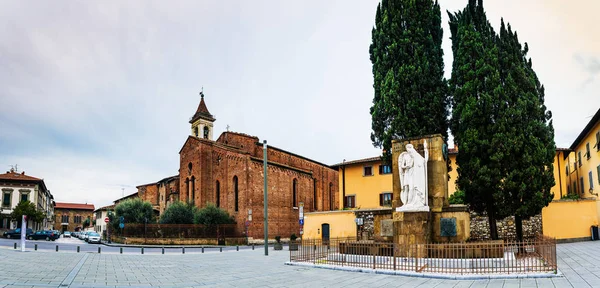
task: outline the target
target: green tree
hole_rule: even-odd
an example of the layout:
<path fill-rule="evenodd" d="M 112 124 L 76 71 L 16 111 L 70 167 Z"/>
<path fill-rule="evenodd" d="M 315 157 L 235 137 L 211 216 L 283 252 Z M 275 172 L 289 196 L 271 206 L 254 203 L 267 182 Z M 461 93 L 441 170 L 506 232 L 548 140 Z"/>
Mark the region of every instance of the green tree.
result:
<path fill-rule="evenodd" d="M 227 211 L 217 207 L 213 203 L 208 203 L 206 207 L 199 209 L 195 215 L 194 219 L 194 223 L 199 224 L 210 226 L 215 226 L 221 224 L 234 224 L 235 220 L 229 215 Z"/>
<path fill-rule="evenodd" d="M 86 218 L 83 222 L 83 224 L 82 224 L 84 228 L 89 227 L 91 223 L 90 218 Z"/>
<path fill-rule="evenodd" d="M 27 215 L 27 222 L 26 224 L 28 228 L 31 220 L 34 223 L 39 223 L 44 220 L 46 216 L 44 212 L 38 211 L 34 203 L 27 201 L 21 201 L 13 210 L 10 216 L 11 220 L 16 221 L 20 223 L 23 215 Z"/>
<path fill-rule="evenodd" d="M 554 135 L 550 113 L 544 105 L 544 89 L 532 68 L 531 60 L 525 58 L 529 47 L 522 48 L 515 33 L 502 22 L 499 36 L 494 32 L 486 17 L 481 0 L 471 0 L 463 11 L 449 15 L 453 46 L 454 60 L 450 89 L 452 96 L 452 110 L 451 130 L 460 149 L 457 159 L 459 177 L 457 183 L 460 189 L 465 191 L 465 199 L 476 212 L 488 212 L 491 238 L 498 239 L 496 220 L 514 214 L 518 239 L 522 240 L 522 220 L 537 214 L 554 198 L 549 189 L 554 185 L 552 164 L 555 152 Z"/>
<path fill-rule="evenodd" d="M 193 224 L 195 215 L 198 211 L 197 207 L 190 203 L 186 203 L 178 201 L 170 205 L 163 213 L 160 218 L 159 223 L 164 224 Z"/>
<path fill-rule="evenodd" d="M 118 222 L 120 217 L 123 216 L 126 223 L 155 223 L 155 217 L 153 209 L 151 203 L 138 198 L 133 199 L 129 199 L 119 203 L 115 208 L 116 216 L 114 220 L 118 228 Z"/>
<path fill-rule="evenodd" d="M 514 215 L 517 235 L 518 240 L 523 240 L 522 220 L 541 213 L 542 208 L 547 206 L 552 200 L 554 196 L 549 189 L 554 186 L 553 163 L 556 149 L 554 139 L 554 132 L 551 113 L 547 110 L 544 104 L 544 88 L 539 81 L 535 72 L 532 67 L 531 59 L 527 59 L 528 47 L 526 42 L 523 48 L 518 39 L 517 33 L 513 32 L 509 24 L 507 29 L 502 19 L 499 39 L 500 63 L 500 74 L 504 86 L 503 90 L 507 104 L 506 131 L 508 151 L 505 155 L 503 165 L 505 176 L 502 182 L 503 198 L 499 210 L 505 215 Z"/>
<path fill-rule="evenodd" d="M 372 43 L 370 47 L 370 59 L 373 65 L 374 87 L 375 94 L 370 112 L 372 117 L 372 129 L 371 140 L 376 147 L 382 147 L 384 151 L 383 160 L 390 162 L 392 140 L 423 135 L 441 133 L 447 140 L 448 130 L 448 110 L 447 83 L 443 76 L 444 65 L 443 61 L 441 17 L 439 3 L 429 0 L 383 0 L 376 9 L 375 26 L 372 30 Z"/>
<path fill-rule="evenodd" d="M 452 96 L 452 116 L 450 126 L 454 139 L 460 150 L 456 158 L 458 177 L 457 182 L 459 189 L 465 191 L 465 199 L 472 209 L 479 213 L 487 212 L 491 239 L 498 239 L 496 219 L 500 218 L 497 203 L 503 197 L 500 188 L 503 177 L 502 162 L 506 147 L 506 136 L 503 130 L 507 128 L 504 114 L 502 86 L 499 70 L 497 37 L 485 15 L 481 1 L 476 5 L 475 1 L 471 0 L 464 10 L 456 13 L 449 13 L 453 54 L 454 58 L 449 90 Z"/>
<path fill-rule="evenodd" d="M 466 204 L 464 191 L 460 190 L 457 190 L 450 196 L 448 200 L 449 204 Z"/>

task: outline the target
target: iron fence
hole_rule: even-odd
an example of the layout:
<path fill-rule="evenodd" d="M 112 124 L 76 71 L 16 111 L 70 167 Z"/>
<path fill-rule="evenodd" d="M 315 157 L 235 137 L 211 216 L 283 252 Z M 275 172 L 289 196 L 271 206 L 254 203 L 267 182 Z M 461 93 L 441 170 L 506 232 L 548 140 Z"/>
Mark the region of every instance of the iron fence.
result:
<path fill-rule="evenodd" d="M 367 241 L 358 241 L 354 239 L 331 239 L 327 240 L 315 239 L 299 240 L 298 251 L 290 251 L 290 261 L 329 265 L 418 272 L 426 273 L 461 274 L 493 274 L 498 273 L 507 274 L 557 272 L 556 253 L 556 239 L 540 236 L 533 239 L 525 240 L 521 242 L 513 241 L 495 241 L 456 243 L 402 244 Z"/>
<path fill-rule="evenodd" d="M 152 238 L 226 238 L 241 237 L 244 235 L 238 232 L 236 224 L 226 224 L 210 226 L 197 224 L 127 224 L 124 229 L 119 229 L 113 233 L 118 236 L 127 237 Z"/>

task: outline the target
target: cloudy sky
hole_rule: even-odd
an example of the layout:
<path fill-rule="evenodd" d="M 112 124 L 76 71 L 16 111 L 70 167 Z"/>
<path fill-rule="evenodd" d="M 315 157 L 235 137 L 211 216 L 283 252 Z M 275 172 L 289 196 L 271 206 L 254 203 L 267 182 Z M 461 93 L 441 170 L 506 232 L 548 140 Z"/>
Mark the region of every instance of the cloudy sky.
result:
<path fill-rule="evenodd" d="M 93 203 L 97 206 L 109 204 L 121 195 L 136 192 L 135 186 L 177 174 L 180 149 L 190 131 L 189 118 L 194 113 L 199 101 L 198 93 L 203 86 L 208 109 L 217 117 L 215 138 L 229 125 L 231 130 L 255 135 L 273 145 L 328 164 L 378 155 L 370 140 L 370 108 L 373 95 L 371 67 L 368 51 L 377 1 L 302 1 L 3 1 L 0 15 L 0 170 L 16 164 L 29 175 L 44 178 L 56 201 Z M 600 35 L 596 28 L 600 1 L 514 0 L 486 0 L 484 6 L 496 29 L 502 16 L 517 31 L 521 40 L 528 42 L 535 69 L 546 88 L 546 104 L 553 113 L 557 147 L 568 147 L 600 106 Z M 450 76 L 451 56 L 446 11 L 462 9 L 468 0 L 441 0 L 445 41 L 446 76 Z"/>

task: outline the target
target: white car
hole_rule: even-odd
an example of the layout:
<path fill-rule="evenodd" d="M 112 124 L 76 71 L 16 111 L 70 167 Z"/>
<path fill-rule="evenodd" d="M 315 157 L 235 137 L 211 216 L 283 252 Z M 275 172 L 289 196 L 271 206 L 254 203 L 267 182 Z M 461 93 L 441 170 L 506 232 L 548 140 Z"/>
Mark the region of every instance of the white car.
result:
<path fill-rule="evenodd" d="M 90 243 L 101 243 L 100 239 L 100 235 L 98 233 L 94 232 L 88 232 L 86 238 L 87 236 L 87 242 Z"/>

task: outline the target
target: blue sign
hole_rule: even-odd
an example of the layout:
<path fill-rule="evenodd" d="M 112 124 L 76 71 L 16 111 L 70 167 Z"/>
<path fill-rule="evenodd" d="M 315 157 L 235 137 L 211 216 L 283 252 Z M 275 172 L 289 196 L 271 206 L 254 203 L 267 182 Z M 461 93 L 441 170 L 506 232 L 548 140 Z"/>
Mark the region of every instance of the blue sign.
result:
<path fill-rule="evenodd" d="M 122 230 L 123 229 L 125 225 L 123 224 L 125 223 L 120 223 L 119 226 Z"/>
<path fill-rule="evenodd" d="M 304 224 L 304 219 L 299 219 L 299 224 L 302 225 Z"/>

